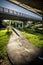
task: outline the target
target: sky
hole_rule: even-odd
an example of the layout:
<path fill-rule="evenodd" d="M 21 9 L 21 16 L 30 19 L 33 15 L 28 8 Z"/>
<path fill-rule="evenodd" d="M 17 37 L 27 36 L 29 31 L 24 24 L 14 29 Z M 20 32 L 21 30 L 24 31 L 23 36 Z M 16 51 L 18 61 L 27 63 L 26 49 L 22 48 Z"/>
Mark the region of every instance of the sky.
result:
<path fill-rule="evenodd" d="M 18 6 L 15 4 L 13 4 L 5 0 L 0 0 L 0 6 L 11 9 L 17 11 L 18 11 L 22 13 L 29 14 L 27 15 L 32 16 L 36 18 L 42 19 L 42 17 L 31 12 L 23 8 Z"/>

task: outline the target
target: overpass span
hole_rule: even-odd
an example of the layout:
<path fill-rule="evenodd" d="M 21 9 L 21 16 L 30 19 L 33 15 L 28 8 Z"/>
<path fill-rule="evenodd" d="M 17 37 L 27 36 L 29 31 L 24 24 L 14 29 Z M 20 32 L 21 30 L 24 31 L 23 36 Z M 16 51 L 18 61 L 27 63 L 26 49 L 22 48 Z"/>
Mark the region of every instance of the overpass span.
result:
<path fill-rule="evenodd" d="M 16 20 L 14 19 L 19 20 L 26 21 L 31 20 L 42 21 L 42 17 L 38 15 L 37 14 L 35 15 L 39 16 L 39 18 L 35 17 L 25 13 L 25 14 L 14 10 L 3 7 L 0 6 L 0 19 L 9 19 L 13 20 L 11 19 Z M 35 14 L 35 13 L 34 12 L 34 14 Z"/>

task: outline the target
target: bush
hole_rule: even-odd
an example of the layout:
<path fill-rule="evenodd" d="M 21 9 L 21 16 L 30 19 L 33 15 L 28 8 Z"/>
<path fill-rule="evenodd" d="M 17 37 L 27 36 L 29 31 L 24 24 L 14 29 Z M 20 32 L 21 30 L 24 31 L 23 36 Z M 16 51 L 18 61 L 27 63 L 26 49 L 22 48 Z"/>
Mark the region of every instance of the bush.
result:
<path fill-rule="evenodd" d="M 39 30 L 38 28 L 35 28 L 35 31 L 39 33 L 43 34 L 43 30 Z"/>

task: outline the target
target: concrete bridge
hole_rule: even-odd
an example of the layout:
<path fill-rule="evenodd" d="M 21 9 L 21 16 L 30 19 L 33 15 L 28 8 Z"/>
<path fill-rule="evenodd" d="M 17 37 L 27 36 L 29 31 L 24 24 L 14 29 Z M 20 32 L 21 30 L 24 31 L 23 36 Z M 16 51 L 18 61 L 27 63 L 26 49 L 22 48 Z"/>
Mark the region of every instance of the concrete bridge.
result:
<path fill-rule="evenodd" d="M 10 60 L 15 65 L 16 64 L 16 65 L 22 65 L 23 64 L 24 65 L 25 64 L 25 65 L 28 65 L 28 63 L 34 59 L 39 55 L 40 52 L 40 49 L 29 43 L 28 40 L 22 34 L 21 32 L 15 29 L 16 33 L 14 32 L 12 34 L 10 38 L 9 42 L 8 42 L 9 44 L 7 45 L 7 53 Z M 23 8 L 9 2 L 7 2 L 7 0 L 6 1 L 5 0 L 2 0 L 0 1 L 0 18 L 2 21 L 3 19 L 9 19 L 9 20 L 20 20 L 23 21 L 25 23 L 26 22 L 27 23 L 27 21 L 29 21 L 29 20 L 42 21 L 42 16 L 37 14 L 36 13 L 29 11 L 28 10 L 24 9 Z M 17 8 L 15 9 L 15 6 L 17 6 Z M 21 9 L 21 11 L 18 10 Z M 19 35 L 17 35 L 19 33 Z M 15 5 L 15 6 L 14 5 Z M 12 8 L 13 8 L 13 9 Z M 23 10 L 23 11 L 22 10 Z M 19 59 L 19 60 L 18 60 Z"/>
<path fill-rule="evenodd" d="M 37 16 L 32 16 L 28 14 L 17 11 L 7 8 L 3 7 L 0 7 L 0 19 L 6 19 L 17 20 L 26 21 L 31 20 L 42 21 L 42 17 L 34 13 L 32 13 L 38 16 L 36 17 Z"/>
<path fill-rule="evenodd" d="M 15 9 L 15 6 L 14 6 L 16 4 L 11 3 L 4 0 L 2 0 L 2 2 L 0 1 L 0 19 L 21 20 L 21 21 L 29 21 L 29 20 L 42 21 L 42 16 L 35 13 L 22 8 L 23 8 L 16 5 L 18 7 L 18 10 L 16 10 L 17 8 Z M 19 11 L 19 8 L 21 8 L 21 10 L 24 10 L 24 12 L 21 11 Z M 9 5 L 9 7 L 7 7 L 7 4 Z M 4 3 L 4 1 L 6 2 Z M 25 12 L 26 11 L 26 13 Z M 14 8 L 13 8 L 14 7 Z M 13 8 L 13 9 L 12 8 Z M 28 13 L 27 13 L 28 12 Z"/>

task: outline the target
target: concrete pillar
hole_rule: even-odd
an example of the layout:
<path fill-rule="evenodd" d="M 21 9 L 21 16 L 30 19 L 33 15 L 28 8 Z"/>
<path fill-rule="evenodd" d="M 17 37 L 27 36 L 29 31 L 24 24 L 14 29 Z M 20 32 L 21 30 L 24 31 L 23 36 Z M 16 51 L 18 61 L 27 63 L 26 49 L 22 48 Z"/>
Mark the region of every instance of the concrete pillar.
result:
<path fill-rule="evenodd" d="M 0 29 L 3 27 L 3 23 L 2 25 L 3 20 L 0 20 Z"/>
<path fill-rule="evenodd" d="M 43 25 L 43 14 L 42 16 L 42 27 Z"/>
<path fill-rule="evenodd" d="M 42 29 L 43 31 L 43 14 L 42 16 Z M 43 33 L 43 32 L 42 32 L 42 33 Z"/>
<path fill-rule="evenodd" d="M 23 28 L 25 28 L 25 24 L 26 25 L 28 21 L 23 21 Z"/>
<path fill-rule="evenodd" d="M 0 25 L 2 25 L 2 20 L 0 20 Z"/>
<path fill-rule="evenodd" d="M 17 23 L 15 21 L 15 26 L 17 29 Z"/>
<path fill-rule="evenodd" d="M 22 23 L 22 29 L 23 27 L 23 21 Z"/>
<path fill-rule="evenodd" d="M 11 27 L 11 22 L 12 22 L 10 19 L 10 25 Z"/>

